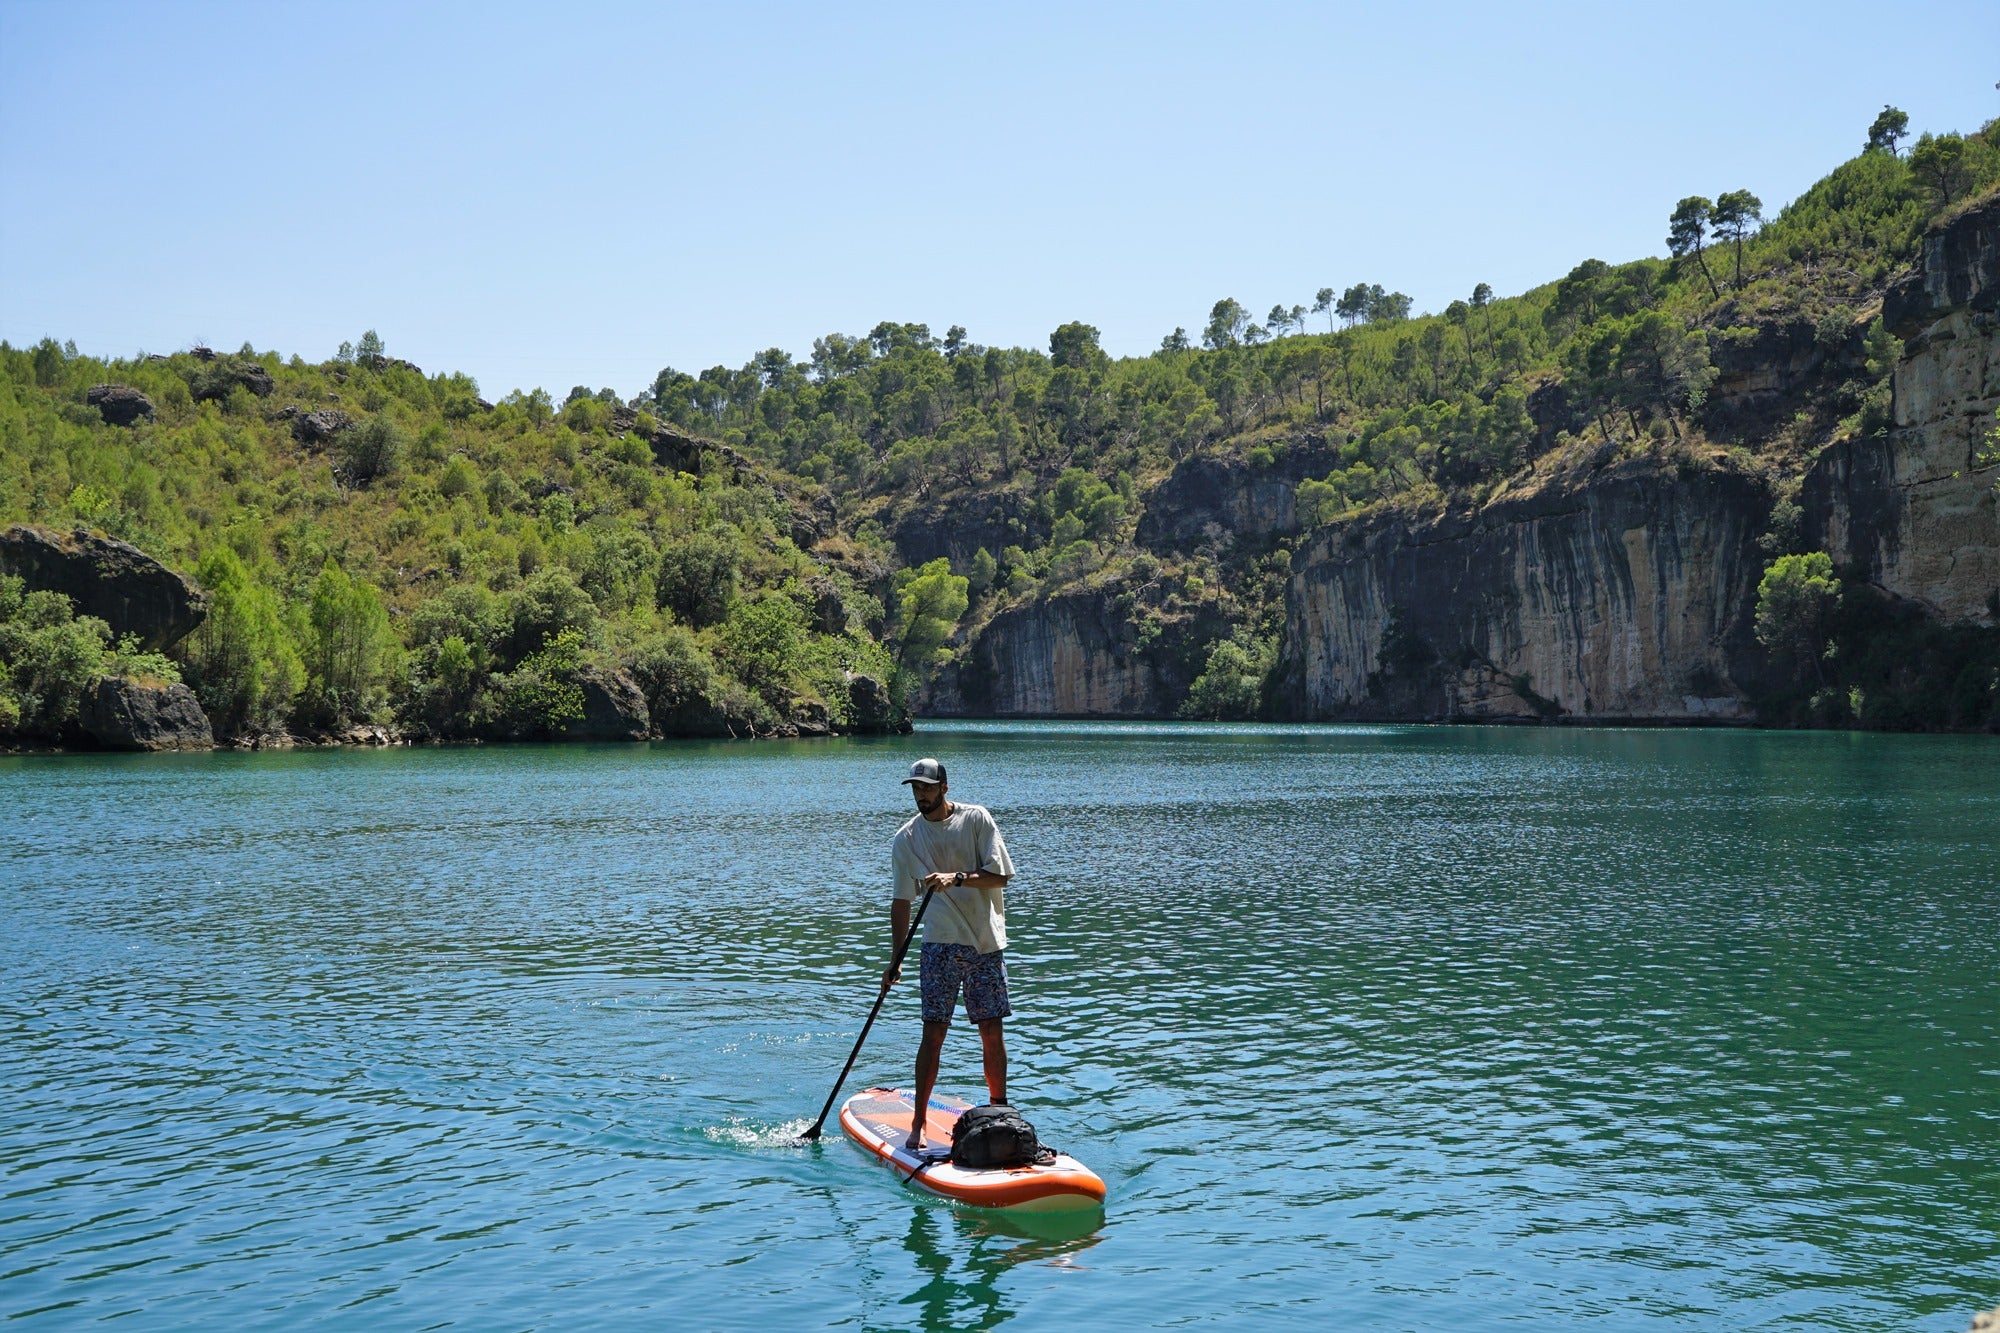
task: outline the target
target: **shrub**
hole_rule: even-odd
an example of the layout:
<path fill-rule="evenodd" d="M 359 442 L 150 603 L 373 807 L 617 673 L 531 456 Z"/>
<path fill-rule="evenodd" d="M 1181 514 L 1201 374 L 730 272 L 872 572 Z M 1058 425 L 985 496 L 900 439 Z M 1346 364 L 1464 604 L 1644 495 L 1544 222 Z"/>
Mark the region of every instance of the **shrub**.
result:
<path fill-rule="evenodd" d="M 52 737 L 75 716 L 84 690 L 102 671 L 111 632 L 101 619 L 75 616 L 70 600 L 60 593 L 44 590 L 25 593 L 22 579 L 0 574 L 0 701 L 0 721 L 6 729 Z"/>
<path fill-rule="evenodd" d="M 1251 719 L 1260 713 L 1266 682 L 1276 657 L 1274 641 L 1261 639 L 1245 631 L 1232 638 L 1217 640 L 1211 647 L 1203 673 L 1197 677 L 1179 711 L 1182 717 L 1197 719 Z"/>
<path fill-rule="evenodd" d="M 716 663 L 691 630 L 675 624 L 642 637 L 632 650 L 627 660 L 632 675 L 639 685 L 655 718 L 666 718 L 716 704 L 725 690 Z"/>
<path fill-rule="evenodd" d="M 551 565 L 537 569 L 512 596 L 509 615 L 511 626 L 504 650 L 508 662 L 518 662 L 569 631 L 574 631 L 580 643 L 596 643 L 602 620 L 595 602 L 567 569 Z"/>
<path fill-rule="evenodd" d="M 741 543 L 735 532 L 711 529 L 662 548 L 656 582 L 658 603 L 690 626 L 712 625 L 725 619 L 736 599 L 742 554 Z"/>
<path fill-rule="evenodd" d="M 410 448 L 409 436 L 396 422 L 377 414 L 340 434 L 341 476 L 349 485 L 360 487 L 393 474 Z"/>
<path fill-rule="evenodd" d="M 522 736 L 547 736 L 585 715 L 583 691 L 575 679 L 582 662 L 585 638 L 578 629 L 566 628 L 548 637 L 539 651 L 529 654 L 498 684 L 501 717 L 511 734 Z"/>
<path fill-rule="evenodd" d="M 794 663 L 807 636 L 806 615 L 795 599 L 780 592 L 735 604 L 718 633 L 724 659 L 737 676 L 746 684 L 776 704 L 791 685 Z"/>
<path fill-rule="evenodd" d="M 1782 555 L 1772 562 L 1759 583 L 1754 632 L 1782 668 L 1797 670 L 1810 663 L 1816 678 L 1824 682 L 1822 660 L 1827 637 L 1827 618 L 1840 601 L 1841 583 L 1833 577 L 1832 561 L 1825 552 Z"/>
<path fill-rule="evenodd" d="M 452 456 L 439 477 L 437 485 L 440 494 L 449 498 L 471 495 L 476 489 L 478 482 L 476 471 L 463 456 Z"/>

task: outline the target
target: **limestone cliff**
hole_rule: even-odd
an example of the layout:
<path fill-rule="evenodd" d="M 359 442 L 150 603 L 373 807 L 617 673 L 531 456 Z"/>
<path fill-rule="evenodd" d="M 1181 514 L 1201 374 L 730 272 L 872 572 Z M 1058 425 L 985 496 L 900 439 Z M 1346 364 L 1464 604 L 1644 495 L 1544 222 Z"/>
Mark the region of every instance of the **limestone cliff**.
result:
<path fill-rule="evenodd" d="M 1230 628 L 1213 604 L 1181 605 L 1177 596 L 1159 600 L 1147 586 L 1111 585 L 1072 588 L 1010 607 L 994 615 L 929 689 L 918 710 L 925 716 L 1047 717 L 1138 717 L 1172 715 L 1199 669 L 1201 649 Z"/>
<path fill-rule="evenodd" d="M 1318 535 L 1298 553 L 1288 593 L 1283 702 L 1299 717 L 1713 721 L 1746 716 L 1745 689 L 1756 668 L 1751 616 L 1762 560 L 1756 539 L 1768 520 L 1771 499 L 1759 478 L 1727 468 L 1684 472 L 1644 459 L 1471 507 L 1420 516 L 1390 514 L 1365 517 Z"/>
<path fill-rule="evenodd" d="M 1904 357 L 1894 374 L 1892 424 L 1886 433 L 1829 446 L 1808 472 L 1802 492 L 1808 544 L 1828 551 L 1845 570 L 1944 619 L 1993 624 L 2000 613 L 2000 468 L 1976 469 L 1976 455 L 2000 405 L 2000 195 L 1934 229 L 1926 236 L 1919 270 L 1889 291 L 1884 301 L 1883 322 L 1905 342 Z"/>
<path fill-rule="evenodd" d="M 1230 543 L 1267 544 L 1272 538 L 1294 535 L 1298 529 L 1295 495 L 1302 480 L 1320 477 L 1341 464 L 1339 450 L 1322 436 L 1313 436 L 1273 452 L 1269 462 L 1199 455 L 1182 460 L 1147 497 L 1134 538 L 1140 546 L 1156 551 L 1184 550 L 1225 537 Z"/>

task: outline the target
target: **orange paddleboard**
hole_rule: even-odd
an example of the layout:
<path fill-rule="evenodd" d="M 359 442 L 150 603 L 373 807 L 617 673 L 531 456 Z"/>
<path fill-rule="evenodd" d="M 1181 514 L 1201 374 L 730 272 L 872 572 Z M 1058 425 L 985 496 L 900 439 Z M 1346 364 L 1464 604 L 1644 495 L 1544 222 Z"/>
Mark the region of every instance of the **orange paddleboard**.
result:
<path fill-rule="evenodd" d="M 933 1095 L 925 1121 L 926 1143 L 922 1156 L 903 1147 L 912 1123 L 914 1100 L 909 1091 L 871 1088 L 848 1099 L 839 1111 L 842 1128 L 855 1142 L 887 1164 L 900 1178 L 939 1196 L 964 1204 L 1026 1212 L 1072 1211 L 1101 1206 L 1106 1192 L 1104 1181 L 1073 1158 L 1059 1152 L 1052 1162 L 1012 1168 L 967 1169 L 948 1161 L 953 1123 L 971 1105 L 960 1098 Z"/>

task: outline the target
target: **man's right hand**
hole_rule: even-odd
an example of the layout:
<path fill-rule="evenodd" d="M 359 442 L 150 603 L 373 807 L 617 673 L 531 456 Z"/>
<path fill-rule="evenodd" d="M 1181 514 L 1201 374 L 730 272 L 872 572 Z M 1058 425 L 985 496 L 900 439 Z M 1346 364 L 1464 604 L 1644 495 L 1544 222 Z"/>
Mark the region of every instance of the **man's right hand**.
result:
<path fill-rule="evenodd" d="M 892 965 L 882 973 L 881 990 L 886 991 L 900 980 L 901 970 L 899 965 Z"/>

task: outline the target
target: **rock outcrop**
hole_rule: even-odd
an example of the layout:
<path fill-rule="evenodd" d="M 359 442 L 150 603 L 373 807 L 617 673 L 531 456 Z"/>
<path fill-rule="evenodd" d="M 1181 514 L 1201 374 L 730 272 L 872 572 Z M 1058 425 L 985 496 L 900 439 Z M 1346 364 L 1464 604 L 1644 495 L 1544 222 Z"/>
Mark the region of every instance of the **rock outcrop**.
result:
<path fill-rule="evenodd" d="M 224 400 L 236 387 L 242 387 L 259 399 L 270 396 L 276 388 L 275 378 L 261 364 L 243 357 L 223 357 L 212 353 L 202 359 L 204 364 L 201 370 L 189 377 L 189 389 L 195 400 Z M 207 349 L 196 349 L 197 355 Z"/>
<path fill-rule="evenodd" d="M 1047 538 L 1047 524 L 1036 514 L 1033 499 L 1018 485 L 1006 485 L 988 489 L 964 490 L 916 501 L 893 516 L 889 523 L 889 535 L 903 564 L 913 568 L 944 556 L 960 573 L 970 568 L 977 551 L 983 549 L 996 558 L 1010 545 L 1029 547 Z"/>
<path fill-rule="evenodd" d="M 911 724 L 897 718 L 892 697 L 886 685 L 875 677 L 866 673 L 846 673 L 852 731 L 863 733 L 908 732 Z"/>
<path fill-rule="evenodd" d="M 1759 662 L 1751 617 L 1764 558 L 1756 540 L 1767 524 L 1771 500 L 1759 477 L 1720 468 L 1690 474 L 1646 458 L 1470 508 L 1418 517 L 1397 513 L 1361 517 L 1316 537 L 1297 553 L 1287 591 L 1286 702 L 1292 714 L 1308 718 L 1556 719 L 1703 722 L 1744 718 Z"/>
<path fill-rule="evenodd" d="M 1156 489 L 1146 496 L 1136 535 L 1137 544 L 1155 551 L 1181 551 L 1226 537 L 1231 542 L 1263 546 L 1275 537 L 1294 535 L 1298 530 L 1295 495 L 1301 481 L 1322 477 L 1340 465 L 1339 448 L 1319 437 L 1309 437 L 1274 452 L 1270 463 L 1260 463 L 1244 458 L 1197 456 L 1182 460 Z"/>
<path fill-rule="evenodd" d="M 804 589 L 813 598 L 812 629 L 823 634 L 844 634 L 848 627 L 848 610 L 839 589 L 832 580 L 819 575 L 806 579 Z"/>
<path fill-rule="evenodd" d="M 343 431 L 353 424 L 347 413 L 333 409 L 321 409 L 291 418 L 291 431 L 296 441 L 309 448 L 321 448 L 329 444 Z"/>
<path fill-rule="evenodd" d="M 1844 570 L 1947 620 L 1994 624 L 2000 615 L 2000 468 L 1975 466 L 2000 404 L 2000 195 L 1928 233 L 1919 270 L 1885 296 L 1883 320 L 1905 342 L 1904 357 L 1894 373 L 1892 424 L 1881 436 L 1846 440 L 1825 450 L 1806 476 L 1801 496 L 1808 545 L 1827 550 Z"/>
<path fill-rule="evenodd" d="M 110 749 L 143 751 L 202 750 L 215 747 L 210 724 L 191 689 L 182 684 L 102 677 L 91 683 L 80 702 L 77 725 L 98 744 Z"/>
<path fill-rule="evenodd" d="M 1799 317 L 1741 326 L 1742 336 L 1723 337 L 1711 332 L 1708 348 L 1717 377 L 1700 417 L 1711 440 L 1745 442 L 1763 439 L 1789 419 L 1816 394 L 1823 396 L 1839 378 L 1860 372 L 1860 326 L 1849 326 L 1830 343 L 1815 323 Z M 1731 316 L 1727 312 L 1721 318 L 1725 324 Z"/>
<path fill-rule="evenodd" d="M 67 532 L 35 526 L 17 525 L 0 532 L 0 572 L 21 576 L 30 590 L 50 589 L 69 596 L 78 614 L 104 619 L 116 636 L 135 635 L 145 650 L 161 651 L 175 644 L 200 624 L 207 612 L 207 598 L 192 582 L 130 544 L 82 529 Z"/>
<path fill-rule="evenodd" d="M 574 741 L 636 741 L 645 739 L 651 727 L 646 700 L 638 685 L 625 672 L 586 666 L 577 673 L 576 682 L 583 692 L 584 716 L 566 724 L 555 733 L 555 739 Z"/>
<path fill-rule="evenodd" d="M 1116 584 L 1068 589 L 996 613 L 956 662 L 940 673 L 918 708 L 924 716 L 1063 717 L 1121 718 L 1174 715 L 1203 663 L 1201 648 L 1232 628 L 1212 604 L 1154 618 L 1143 632 L 1132 606 L 1131 590 Z"/>
<path fill-rule="evenodd" d="M 143 392 L 129 385 L 105 383 L 91 386 L 86 391 L 85 401 L 87 405 L 97 408 L 105 421 L 113 426 L 130 427 L 142 420 L 151 422 L 155 417 L 155 405 Z"/>

